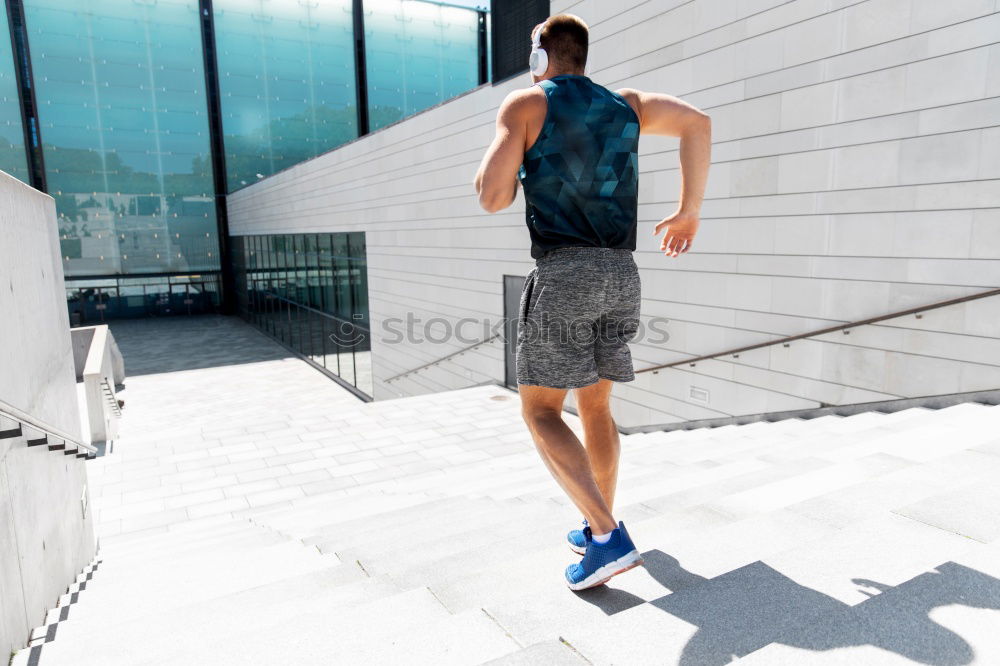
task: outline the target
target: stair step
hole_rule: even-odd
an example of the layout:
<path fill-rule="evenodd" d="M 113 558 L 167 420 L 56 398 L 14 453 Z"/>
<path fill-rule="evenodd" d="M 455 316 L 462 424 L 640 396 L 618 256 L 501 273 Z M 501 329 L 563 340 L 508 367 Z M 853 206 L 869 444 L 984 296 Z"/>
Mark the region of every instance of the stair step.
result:
<path fill-rule="evenodd" d="M 156 548 L 145 551 L 141 549 L 132 548 L 120 554 L 113 546 L 102 546 L 101 553 L 105 560 L 116 565 L 126 564 L 138 561 L 149 562 L 175 561 L 187 557 L 196 557 L 205 551 L 238 551 L 260 545 L 266 545 L 288 541 L 288 537 L 265 528 L 245 525 L 242 530 L 220 534 L 210 534 L 190 539 L 177 539 L 172 542 L 160 543 Z"/>
<path fill-rule="evenodd" d="M 315 524 L 307 527 L 313 533 L 302 538 L 302 542 L 307 545 L 312 545 L 327 539 L 336 534 L 349 534 L 351 538 L 363 539 L 371 534 L 380 535 L 387 531 L 411 525 L 428 516 L 440 516 L 462 511 L 474 511 L 490 505 L 487 501 L 476 501 L 461 497 L 427 498 L 424 502 L 386 512 L 373 516 L 350 516 L 340 520 L 325 518 L 315 521 Z"/>
<path fill-rule="evenodd" d="M 371 524 L 359 530 L 345 529 L 338 526 L 317 528 L 311 536 L 304 539 L 304 543 L 314 544 L 321 552 L 330 553 L 347 548 L 352 550 L 376 548 L 380 545 L 403 543 L 429 535 L 439 538 L 455 529 L 482 529 L 491 516 L 502 514 L 510 508 L 487 500 L 470 500 L 463 498 L 446 498 L 453 504 L 425 512 L 420 516 L 398 520 L 394 514 L 387 514 L 374 518 Z"/>
<path fill-rule="evenodd" d="M 237 558 L 231 551 L 208 551 L 199 556 L 171 562 L 131 563 L 116 569 L 114 560 L 105 560 L 95 578 L 79 597 L 80 610 L 100 614 L 109 622 L 135 617 L 154 615 L 164 610 L 233 593 L 239 590 L 297 575 L 341 565 L 334 558 L 322 555 L 297 543 L 285 541 L 280 543 L 238 551 L 242 554 Z"/>
<path fill-rule="evenodd" d="M 346 561 L 361 560 L 367 569 L 378 570 L 384 564 L 393 568 L 409 566 L 416 562 L 432 561 L 439 556 L 445 556 L 456 551 L 493 543 L 533 531 L 543 518 L 539 517 L 537 507 L 529 505 L 497 505 L 491 510 L 480 515 L 473 514 L 466 519 L 440 524 L 432 517 L 420 524 L 428 528 L 405 537 L 395 538 L 393 534 L 386 539 L 365 544 L 353 544 L 337 550 L 337 555 Z M 323 552 L 329 552 L 330 545 L 322 544 Z"/>
<path fill-rule="evenodd" d="M 171 663 L 170 657 L 177 652 L 202 651 L 229 634 L 255 631 L 266 634 L 280 621 L 293 621 L 308 613 L 325 612 L 333 608 L 350 608 L 393 597 L 402 591 L 387 579 L 367 578 L 359 568 L 332 567 L 249 588 L 202 602 L 164 610 L 154 615 L 111 623 L 96 615 L 79 613 L 60 625 L 55 642 L 45 647 L 45 663 L 71 663 L 72 653 L 62 649 L 73 643 L 98 652 L 111 664 L 145 663 L 154 654 L 158 663 Z M 194 658 L 190 663 L 206 663 Z"/>
<path fill-rule="evenodd" d="M 584 658 L 569 645 L 559 640 L 549 640 L 531 645 L 501 657 L 482 662 L 481 666 L 535 666 L 542 664 L 549 666 L 581 666 L 588 663 Z"/>

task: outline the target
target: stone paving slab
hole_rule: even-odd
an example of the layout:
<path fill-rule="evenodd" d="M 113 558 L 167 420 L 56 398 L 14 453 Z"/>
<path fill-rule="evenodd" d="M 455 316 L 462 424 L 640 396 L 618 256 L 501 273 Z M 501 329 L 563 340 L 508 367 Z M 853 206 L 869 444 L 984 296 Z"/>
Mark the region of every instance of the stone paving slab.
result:
<path fill-rule="evenodd" d="M 961 535 L 986 543 L 991 542 L 1000 538 L 1000 478 L 932 496 L 920 501 L 894 510 L 897 514 Z"/>
<path fill-rule="evenodd" d="M 597 589 L 573 594 L 562 581 L 564 566 L 580 559 L 565 546 L 565 530 L 579 526 L 580 516 L 542 465 L 521 419 L 517 395 L 495 386 L 365 404 L 237 319 L 209 317 L 113 326 L 129 370 L 121 440 L 112 452 L 87 464 L 104 560 L 46 650 L 40 664 L 357 663 L 640 664 L 817 663 L 996 663 L 999 565 L 996 482 L 1000 475 L 1000 408 L 966 404 L 942 410 L 919 409 L 625 436 L 615 515 L 625 520 L 647 562 Z M 582 435 L 579 419 L 567 416 L 571 429 Z"/>

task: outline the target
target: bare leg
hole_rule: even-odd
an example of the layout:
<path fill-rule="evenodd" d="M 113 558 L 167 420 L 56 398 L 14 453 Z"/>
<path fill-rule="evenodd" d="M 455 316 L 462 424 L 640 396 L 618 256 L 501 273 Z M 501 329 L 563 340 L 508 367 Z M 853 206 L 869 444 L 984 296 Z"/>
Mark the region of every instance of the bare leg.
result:
<path fill-rule="evenodd" d="M 519 385 L 523 415 L 542 459 L 556 480 L 583 514 L 594 531 L 599 534 L 611 532 L 617 525 L 595 480 L 587 452 L 579 440 L 562 419 L 562 405 L 568 390 L 524 385 Z"/>
<path fill-rule="evenodd" d="M 578 410 L 584 429 L 584 440 L 592 471 L 597 484 L 609 510 L 613 510 L 615 493 L 619 468 L 620 444 L 618 432 L 610 411 L 609 398 L 613 384 L 611 380 L 601 379 L 599 383 L 576 390 L 575 396 Z"/>

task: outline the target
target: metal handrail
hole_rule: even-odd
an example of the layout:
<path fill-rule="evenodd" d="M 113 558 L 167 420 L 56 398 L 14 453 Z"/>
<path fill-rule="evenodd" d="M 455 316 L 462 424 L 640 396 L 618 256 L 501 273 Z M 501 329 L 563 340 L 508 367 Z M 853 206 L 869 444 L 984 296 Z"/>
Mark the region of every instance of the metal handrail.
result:
<path fill-rule="evenodd" d="M 907 315 L 992 296 L 1000 295 L 1000 287 L 976 294 L 947 300 L 865 319 L 829 327 L 805 333 L 788 336 L 775 340 L 740 347 L 724 351 L 645 368 L 635 371 L 635 374 L 650 372 L 657 374 L 659 370 L 687 364 L 693 366 L 699 361 L 716 358 L 728 355 L 737 356 L 743 352 L 779 344 L 787 344 L 794 341 L 840 330 L 847 334 L 849 329 Z"/>
<path fill-rule="evenodd" d="M 368 328 L 361 326 L 354 322 L 315 308 L 311 307 L 281 296 L 269 290 L 262 290 L 268 297 L 288 303 L 297 307 L 314 313 L 321 316 L 341 322 L 346 323 L 362 331 L 370 331 Z"/>
<path fill-rule="evenodd" d="M 34 430 L 40 431 L 48 436 L 52 436 L 74 445 L 80 450 L 95 454 L 99 451 L 93 446 L 82 442 L 51 426 L 42 424 L 29 415 L 1 400 L 0 401 L 0 414 L 29 427 Z"/>
<path fill-rule="evenodd" d="M 502 336 L 502 333 L 497 333 L 478 342 L 433 361 L 412 369 L 403 372 L 384 380 L 387 383 L 400 378 L 406 375 L 411 374 L 432 366 L 456 356 L 463 354 L 475 348 L 488 343 Z"/>
<path fill-rule="evenodd" d="M 117 417 L 122 417 L 122 412 L 115 393 L 106 378 L 101 380 L 101 381 L 105 396 L 110 406 L 111 406 Z"/>

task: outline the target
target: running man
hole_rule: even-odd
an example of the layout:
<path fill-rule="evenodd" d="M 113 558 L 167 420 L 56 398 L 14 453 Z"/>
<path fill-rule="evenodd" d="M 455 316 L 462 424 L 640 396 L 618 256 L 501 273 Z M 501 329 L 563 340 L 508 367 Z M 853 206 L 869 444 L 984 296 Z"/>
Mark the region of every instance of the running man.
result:
<path fill-rule="evenodd" d="M 583 529 L 568 533 L 569 546 L 584 558 L 566 569 L 567 584 L 574 591 L 596 586 L 643 562 L 623 523 L 612 517 L 621 443 L 608 404 L 613 383 L 633 381 L 634 373 L 628 343 L 637 334 L 640 306 L 640 279 L 632 254 L 636 247 L 637 213 L 637 149 L 640 134 L 680 136 L 681 189 L 677 211 L 654 226 L 653 235 L 663 234 L 659 249 L 673 259 L 690 250 L 696 232 L 710 161 L 711 127 L 708 115 L 673 96 L 625 88 L 612 92 L 584 75 L 589 43 L 588 26 L 576 15 L 559 14 L 534 27 L 529 65 L 534 86 L 510 92 L 499 108 L 495 136 L 474 179 L 481 206 L 492 214 L 513 204 L 519 181 L 525 194 L 527 223 L 535 267 L 527 276 L 521 296 L 515 365 L 524 418 L 544 463 L 584 516 Z M 567 391 L 574 389 L 577 409 L 583 425 L 585 448 L 561 418 Z"/>

